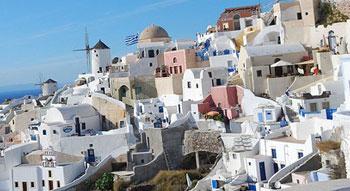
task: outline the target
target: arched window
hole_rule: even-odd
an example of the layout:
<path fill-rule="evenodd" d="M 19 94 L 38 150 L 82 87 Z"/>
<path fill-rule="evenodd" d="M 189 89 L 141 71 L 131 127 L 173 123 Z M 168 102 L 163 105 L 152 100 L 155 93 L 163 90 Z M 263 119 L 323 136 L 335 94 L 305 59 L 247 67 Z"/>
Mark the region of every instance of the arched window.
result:
<path fill-rule="evenodd" d="M 234 30 L 241 30 L 240 21 L 240 15 L 236 14 L 236 16 L 235 14 L 233 18 L 234 20 Z"/>
<path fill-rule="evenodd" d="M 177 62 L 177 58 L 175 56 L 173 59 L 173 63 L 176 63 Z"/>

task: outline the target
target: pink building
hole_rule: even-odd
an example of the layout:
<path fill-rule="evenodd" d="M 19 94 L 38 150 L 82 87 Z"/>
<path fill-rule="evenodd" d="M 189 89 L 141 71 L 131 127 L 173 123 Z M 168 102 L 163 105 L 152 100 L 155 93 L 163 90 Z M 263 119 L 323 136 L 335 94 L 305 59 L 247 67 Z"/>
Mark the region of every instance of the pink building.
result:
<path fill-rule="evenodd" d="M 191 68 L 195 68 L 197 67 L 196 63 L 196 59 L 195 50 L 193 49 L 182 49 L 180 50 L 179 50 L 164 52 L 164 64 L 167 68 L 167 71 L 171 74 L 179 74 L 183 73 L 186 69 Z"/>
<path fill-rule="evenodd" d="M 205 114 L 209 112 L 210 111 L 217 111 L 220 104 L 221 109 L 223 110 L 223 114 L 229 119 L 233 119 L 239 117 L 239 113 L 241 101 L 244 94 L 243 88 L 236 86 L 217 86 L 211 88 L 211 93 L 203 100 L 198 105 L 198 110 L 201 114 Z"/>

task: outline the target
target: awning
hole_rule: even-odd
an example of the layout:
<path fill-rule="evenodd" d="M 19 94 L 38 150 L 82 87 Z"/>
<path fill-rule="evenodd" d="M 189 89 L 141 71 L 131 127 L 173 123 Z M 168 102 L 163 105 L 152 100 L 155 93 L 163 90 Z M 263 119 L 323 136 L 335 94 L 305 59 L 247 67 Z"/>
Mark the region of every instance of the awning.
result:
<path fill-rule="evenodd" d="M 292 63 L 281 60 L 271 65 L 271 67 L 278 67 L 287 66 L 294 65 Z"/>

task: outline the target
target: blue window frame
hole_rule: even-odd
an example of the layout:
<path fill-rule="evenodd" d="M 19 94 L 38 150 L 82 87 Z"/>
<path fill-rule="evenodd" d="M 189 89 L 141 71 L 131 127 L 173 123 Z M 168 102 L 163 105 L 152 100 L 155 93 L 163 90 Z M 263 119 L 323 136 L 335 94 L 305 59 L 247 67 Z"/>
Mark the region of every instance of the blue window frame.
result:
<path fill-rule="evenodd" d="M 163 107 L 161 106 L 159 106 L 159 113 L 163 113 L 164 111 Z"/>
<path fill-rule="evenodd" d="M 272 158 L 276 159 L 274 158 L 277 158 L 276 149 L 271 149 L 272 157 Z"/>
<path fill-rule="evenodd" d="M 267 111 L 265 112 L 266 120 L 272 120 L 273 116 L 272 118 L 272 111 L 268 110 L 270 111 Z"/>
<path fill-rule="evenodd" d="M 298 157 L 299 159 L 303 157 L 303 152 L 298 152 Z"/>

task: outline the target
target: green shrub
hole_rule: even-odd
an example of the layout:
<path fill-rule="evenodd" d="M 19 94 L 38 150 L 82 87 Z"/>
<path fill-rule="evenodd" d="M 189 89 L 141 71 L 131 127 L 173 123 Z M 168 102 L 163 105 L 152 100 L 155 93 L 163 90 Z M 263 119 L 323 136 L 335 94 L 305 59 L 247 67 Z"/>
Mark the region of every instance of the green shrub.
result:
<path fill-rule="evenodd" d="M 95 188 L 99 190 L 105 191 L 110 190 L 112 190 L 113 186 L 113 175 L 110 173 L 105 173 L 97 180 L 96 180 L 95 184 Z"/>

